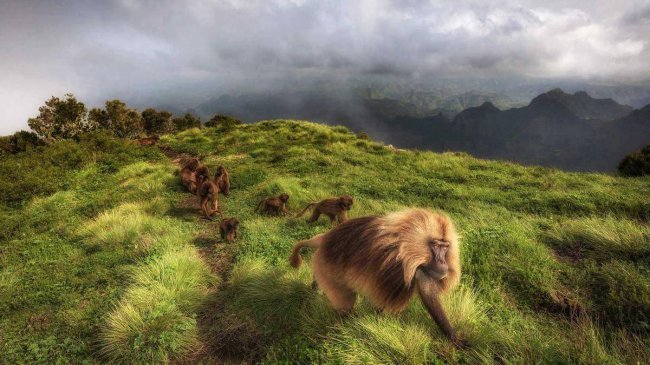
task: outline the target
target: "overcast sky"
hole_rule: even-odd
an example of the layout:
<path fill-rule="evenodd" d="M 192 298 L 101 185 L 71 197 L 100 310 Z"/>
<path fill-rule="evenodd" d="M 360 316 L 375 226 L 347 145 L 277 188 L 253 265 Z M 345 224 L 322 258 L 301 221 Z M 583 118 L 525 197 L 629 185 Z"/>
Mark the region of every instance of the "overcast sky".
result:
<path fill-rule="evenodd" d="M 26 121 L 48 97 L 71 92 L 90 106 L 112 97 L 141 103 L 170 100 L 191 105 L 234 88 L 253 90 L 261 80 L 308 77 L 391 74 L 414 78 L 426 75 L 441 75 L 455 77 L 488 77 L 519 76 L 535 78 L 575 78 L 627 83 L 650 80 L 650 1 L 607 0 L 567 1 L 548 0 L 471 2 L 459 1 L 305 1 L 301 0 L 153 1 L 118 0 L 114 1 L 59 1 L 0 0 L 0 135 L 26 127 Z"/>

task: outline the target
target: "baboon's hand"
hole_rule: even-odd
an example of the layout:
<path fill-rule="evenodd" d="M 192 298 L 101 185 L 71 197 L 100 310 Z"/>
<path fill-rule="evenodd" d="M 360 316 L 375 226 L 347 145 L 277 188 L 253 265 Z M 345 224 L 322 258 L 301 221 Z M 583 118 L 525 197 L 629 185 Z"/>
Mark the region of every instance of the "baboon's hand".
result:
<path fill-rule="evenodd" d="M 461 336 L 453 335 L 451 339 L 450 339 L 452 343 L 456 348 L 461 349 L 466 349 L 470 347 L 470 345 L 468 341 Z"/>

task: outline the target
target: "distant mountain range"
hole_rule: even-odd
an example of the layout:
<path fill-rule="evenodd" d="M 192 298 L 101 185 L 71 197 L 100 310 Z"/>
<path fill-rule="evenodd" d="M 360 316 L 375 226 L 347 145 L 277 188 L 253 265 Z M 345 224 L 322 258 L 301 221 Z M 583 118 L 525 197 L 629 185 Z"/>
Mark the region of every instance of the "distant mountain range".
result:
<path fill-rule="evenodd" d="M 479 157 L 501 159 L 578 171 L 613 171 L 621 159 L 628 153 L 650 143 L 650 105 L 635 111 L 631 106 L 621 104 L 609 98 L 594 98 L 582 90 L 571 94 L 556 88 L 533 98 L 527 105 L 502 94 L 475 91 L 456 93 L 445 90 L 416 91 L 412 89 L 386 86 L 371 88 L 343 89 L 339 92 L 326 91 L 285 91 L 236 95 L 224 95 L 196 106 L 192 111 L 204 117 L 208 117 L 217 113 L 230 114 L 249 122 L 265 119 L 304 119 L 331 124 L 343 124 L 357 131 L 364 131 L 374 138 L 398 146 L 443 151 L 464 151 Z"/>
<path fill-rule="evenodd" d="M 441 151 L 450 150 L 467 152 L 479 157 L 502 159 L 528 164 L 535 164 L 579 171 L 613 171 L 621 159 L 628 153 L 650 143 L 650 104 L 638 111 L 609 99 L 596 99 L 583 92 L 568 95 L 558 88 L 535 97 L 527 106 L 502 111 L 489 102 L 464 110 L 451 119 L 441 114 L 426 118 L 395 118 L 393 130 L 407 141 L 407 146 Z"/>

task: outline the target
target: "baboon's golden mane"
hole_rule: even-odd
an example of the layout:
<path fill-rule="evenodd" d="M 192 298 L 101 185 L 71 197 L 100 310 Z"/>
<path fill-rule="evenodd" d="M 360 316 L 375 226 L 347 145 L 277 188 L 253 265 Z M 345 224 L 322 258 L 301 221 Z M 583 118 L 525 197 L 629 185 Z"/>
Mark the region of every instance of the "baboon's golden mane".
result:
<path fill-rule="evenodd" d="M 447 277 L 438 281 L 440 291 L 444 291 L 457 284 L 460 274 L 460 267 L 458 257 L 458 240 L 452 223 L 446 216 L 423 209 L 409 209 L 380 217 L 368 217 L 353 219 L 338 226 L 326 234 L 321 248 L 329 262 L 345 271 L 354 270 L 357 277 L 365 282 L 358 285 L 372 288 L 370 294 L 377 303 L 385 303 L 385 309 L 398 309 L 406 305 L 413 291 L 412 283 L 418 267 L 427 264 L 434 258 L 428 243 L 430 239 L 444 240 L 450 243 L 447 259 L 449 270 Z"/>

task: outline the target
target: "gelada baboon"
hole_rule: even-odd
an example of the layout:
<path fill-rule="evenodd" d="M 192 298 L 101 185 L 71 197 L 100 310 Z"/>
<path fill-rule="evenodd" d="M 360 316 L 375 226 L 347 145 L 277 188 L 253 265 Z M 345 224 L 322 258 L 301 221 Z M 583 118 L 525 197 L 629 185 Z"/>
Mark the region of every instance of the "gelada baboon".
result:
<path fill-rule="evenodd" d="M 221 220 L 219 227 L 221 238 L 229 242 L 233 242 L 237 238 L 238 234 L 239 221 L 235 218 L 225 218 Z"/>
<path fill-rule="evenodd" d="M 230 192 L 230 183 L 229 174 L 227 170 L 226 170 L 224 166 L 219 166 L 216 173 L 215 178 L 215 182 L 219 188 L 219 190 L 223 195 L 228 196 Z"/>
<path fill-rule="evenodd" d="M 219 190 L 218 186 L 208 178 L 201 177 L 202 181 L 197 190 L 197 194 L 200 199 L 200 204 L 203 214 L 206 219 L 211 220 L 213 215 L 216 213 L 223 214 L 219 211 L 218 204 L 218 194 Z M 216 182 L 216 176 L 215 179 Z"/>
<path fill-rule="evenodd" d="M 279 215 L 282 213 L 289 213 L 287 207 L 286 209 L 286 204 L 289 199 L 289 194 L 283 193 L 276 197 L 270 197 L 263 200 L 259 202 L 255 210 L 263 213 L 275 215 Z"/>
<path fill-rule="evenodd" d="M 316 221 L 322 213 L 329 217 L 332 223 L 336 217 L 339 223 L 345 222 L 347 219 L 347 212 L 352 208 L 353 202 L 353 198 L 348 195 L 344 195 L 338 198 L 333 198 L 325 199 L 317 203 L 309 203 L 296 217 L 302 216 L 309 208 L 313 207 L 313 211 L 311 217 L 306 221 L 311 222 Z"/>
<path fill-rule="evenodd" d="M 460 276 L 459 244 L 453 223 L 447 216 L 422 209 L 409 209 L 378 217 L 367 217 L 352 219 L 335 227 L 331 231 L 297 243 L 290 258 L 290 264 L 294 267 L 299 267 L 301 263 L 300 248 L 305 247 L 317 248 L 311 262 L 316 286 L 322 289 L 333 307 L 341 314 L 347 314 L 353 307 L 357 293 L 361 293 L 375 306 L 381 310 L 394 313 L 402 311 L 407 305 L 413 293 L 417 291 L 424 305 L 433 319 L 444 333 L 458 346 L 465 346 L 465 342 L 457 337 L 445 313 L 438 296 L 458 284 Z"/>
<path fill-rule="evenodd" d="M 197 185 L 198 187 L 196 173 L 200 165 L 198 159 L 193 158 L 186 161 L 182 166 L 180 173 L 180 178 L 182 183 L 186 188 L 186 189 L 192 193 L 196 193 Z"/>
<path fill-rule="evenodd" d="M 209 171 L 206 165 L 199 165 L 198 169 L 197 167 L 195 174 L 194 172 L 197 188 L 205 181 L 208 181 L 210 177 Z"/>

